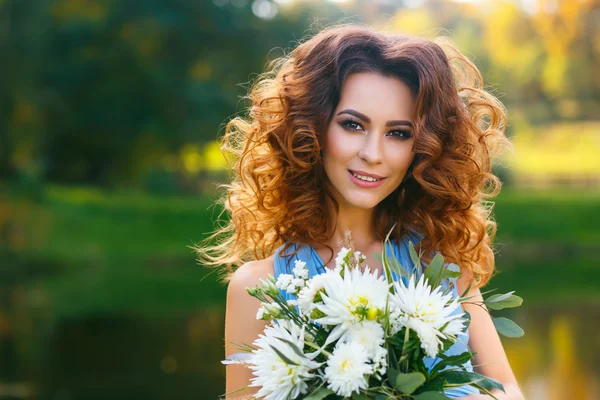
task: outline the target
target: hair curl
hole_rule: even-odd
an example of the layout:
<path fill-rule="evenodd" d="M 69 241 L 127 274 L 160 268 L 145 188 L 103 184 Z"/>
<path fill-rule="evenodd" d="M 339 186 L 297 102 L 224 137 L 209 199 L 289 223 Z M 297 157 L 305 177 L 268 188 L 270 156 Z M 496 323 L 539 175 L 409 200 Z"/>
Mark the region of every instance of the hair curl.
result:
<path fill-rule="evenodd" d="M 414 148 L 415 156 L 404 182 L 376 207 L 373 224 L 380 241 L 396 223 L 392 237 L 397 241 L 410 231 L 424 233 L 421 245 L 425 260 L 437 249 L 449 261 L 468 269 L 478 287 L 488 282 L 494 270 L 494 252 L 492 247 L 497 227 L 491 216 L 493 203 L 485 200 L 499 194 L 502 182 L 491 172 L 491 161 L 511 145 L 504 134 L 506 119 L 504 107 L 493 95 L 484 90 L 482 77 L 477 68 L 444 37 L 431 40 L 381 32 L 369 27 L 353 24 L 330 26 L 301 43 L 287 55 L 273 61 L 266 72 L 260 75 L 252 86 L 248 96 L 251 103 L 247 118 L 236 117 L 227 124 L 220 148 L 236 174 L 232 181 L 220 187 L 226 190 L 220 201 L 231 218 L 196 248 L 201 263 L 208 266 L 224 266 L 227 280 L 234 267 L 252 259 L 265 259 L 284 243 L 304 243 L 313 245 L 327 241 L 329 219 L 325 207 L 327 193 L 325 189 L 326 176 L 321 157 L 321 150 L 327 126 L 339 101 L 342 84 L 349 73 L 373 72 L 402 79 L 415 94 Z"/>

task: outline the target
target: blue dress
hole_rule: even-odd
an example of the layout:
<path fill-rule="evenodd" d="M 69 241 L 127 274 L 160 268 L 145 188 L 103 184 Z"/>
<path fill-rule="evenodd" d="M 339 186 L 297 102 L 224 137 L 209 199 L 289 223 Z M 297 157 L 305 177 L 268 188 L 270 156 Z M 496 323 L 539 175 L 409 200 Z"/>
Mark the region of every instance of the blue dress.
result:
<path fill-rule="evenodd" d="M 309 272 L 309 277 L 325 272 L 324 262 L 313 248 L 308 245 L 303 245 L 293 244 L 286 252 L 286 254 L 293 252 L 299 247 L 300 249 L 295 256 L 282 257 L 281 252 L 283 245 L 276 250 L 274 256 L 274 276 L 276 280 L 280 274 L 291 274 L 293 269 L 295 260 L 299 260 L 304 261 Z M 399 246 L 395 241 L 391 241 L 390 245 L 386 245 L 386 254 L 391 257 L 395 256 L 399 260 L 401 265 L 411 273 L 415 272 L 415 267 L 410 258 L 408 243 L 410 241 L 415 245 L 421 241 L 423 236 L 416 233 L 409 233 L 403 237 Z M 451 346 L 444 354 L 449 356 L 460 354 L 468 350 L 468 344 L 469 336 L 468 331 L 463 335 L 459 335 L 458 341 Z M 480 392 L 475 388 L 467 385 L 450 389 L 445 391 L 446 396 L 453 398 L 465 396 L 472 394 L 479 394 Z M 425 366 L 430 370 L 439 360 L 438 358 L 424 357 Z M 281 293 L 287 301 L 296 297 L 283 291 Z M 473 371 L 472 365 L 470 361 L 463 364 L 467 371 Z M 455 286 L 452 292 L 454 297 L 458 297 L 459 295 Z M 442 287 L 445 288 L 448 286 L 449 282 L 443 280 Z M 398 275 L 393 273 L 394 280 L 398 280 Z M 455 313 L 460 313 L 462 309 L 458 308 Z M 406 278 L 402 278 L 406 282 Z"/>

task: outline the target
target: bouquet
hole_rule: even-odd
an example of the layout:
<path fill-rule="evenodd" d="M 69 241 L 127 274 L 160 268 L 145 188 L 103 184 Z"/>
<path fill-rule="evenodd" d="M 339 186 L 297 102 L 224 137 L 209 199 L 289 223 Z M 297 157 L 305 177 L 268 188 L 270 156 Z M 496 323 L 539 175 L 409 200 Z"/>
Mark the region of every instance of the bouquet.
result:
<path fill-rule="evenodd" d="M 349 398 L 355 400 L 417 399 L 428 400 L 448 399 L 443 390 L 468 384 L 495 398 L 490 391 L 495 388 L 504 390 L 500 382 L 477 373 L 468 371 L 462 366 L 475 355 L 469 351 L 453 356 L 443 354 L 469 326 L 469 314 L 462 312 L 461 303 L 472 300 L 464 294 L 456 299 L 451 292 L 461 270 L 456 264 L 446 264 L 438 252 L 423 272 L 423 264 L 413 245 L 408 243 L 411 259 L 417 268 L 415 274 L 409 274 L 394 258 L 382 253 L 383 275 L 362 266 L 366 258 L 359 252 L 344 248 L 337 254 L 335 268 L 310 278 L 304 261 L 296 261 L 292 274 L 281 274 L 276 281 L 271 275 L 256 287 L 247 289 L 248 293 L 262 302 L 255 318 L 271 322 L 252 345 L 240 345 L 241 352 L 228 357 L 223 364 L 245 364 L 254 371 L 251 386 L 261 387 L 255 397 L 270 400 L 299 399 L 312 400 Z M 511 293 L 490 295 L 483 303 L 490 311 L 521 305 L 523 299 Z M 506 318 L 494 318 L 495 327 L 502 334 L 514 337 L 523 335 L 522 329 Z M 422 361 L 425 356 L 436 357 L 439 361 L 429 370 Z M 280 290 L 295 295 L 295 300 L 285 300 Z M 441 284 L 446 278 L 450 284 L 444 289 Z M 402 278 L 394 282 L 392 273 Z"/>

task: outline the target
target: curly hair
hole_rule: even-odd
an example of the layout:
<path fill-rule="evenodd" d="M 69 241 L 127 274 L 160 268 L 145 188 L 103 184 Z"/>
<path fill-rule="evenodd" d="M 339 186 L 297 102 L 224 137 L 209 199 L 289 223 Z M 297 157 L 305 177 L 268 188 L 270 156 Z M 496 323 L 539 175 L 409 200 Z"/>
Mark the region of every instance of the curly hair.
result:
<path fill-rule="evenodd" d="M 226 126 L 221 149 L 235 173 L 232 181 L 219 187 L 226 190 L 220 200 L 224 211 L 231 217 L 201 244 L 195 247 L 201 264 L 224 268 L 226 280 L 235 267 L 253 259 L 265 259 L 284 243 L 284 252 L 293 243 L 315 244 L 327 242 L 331 220 L 326 212 L 326 195 L 337 205 L 325 188 L 327 177 L 324 170 L 321 151 L 327 126 L 338 103 L 343 82 L 351 73 L 370 72 L 400 78 L 415 95 L 414 148 L 415 156 L 404 182 L 374 209 L 373 228 L 381 241 L 393 226 L 392 238 L 399 240 L 409 232 L 422 232 L 424 238 L 420 244 L 426 261 L 432 260 L 427 255 L 439 250 L 448 262 L 453 262 L 470 271 L 475 287 L 488 283 L 494 269 L 494 252 L 492 246 L 497 227 L 491 216 L 493 203 L 486 200 L 499 194 L 502 183 L 492 172 L 491 164 L 510 144 L 504 133 L 506 122 L 505 109 L 495 97 L 484 89 L 482 77 L 475 65 L 459 52 L 447 38 L 439 37 L 433 40 L 381 32 L 363 25 L 343 24 L 328 27 L 302 42 L 288 54 L 270 63 L 266 71 L 255 80 L 247 96 L 251 103 L 247 116 L 234 118 Z"/>

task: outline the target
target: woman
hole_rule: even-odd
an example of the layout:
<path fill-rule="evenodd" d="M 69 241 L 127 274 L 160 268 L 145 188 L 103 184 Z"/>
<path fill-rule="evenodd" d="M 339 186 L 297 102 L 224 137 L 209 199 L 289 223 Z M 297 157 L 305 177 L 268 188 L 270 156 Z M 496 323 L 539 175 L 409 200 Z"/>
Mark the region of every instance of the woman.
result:
<path fill-rule="evenodd" d="M 399 246 L 418 236 L 425 255 L 440 251 L 448 261 L 461 265 L 462 275 L 457 284 L 458 294 L 472 285 L 469 295 L 481 300 L 480 288 L 489 281 L 495 265 L 491 244 L 497 230 L 485 199 L 498 194 L 501 183 L 491 172 L 491 160 L 510 144 L 504 135 L 505 114 L 501 103 L 483 89 L 481 76 L 475 66 L 448 43 L 385 33 L 359 25 L 337 25 L 324 30 L 297 46 L 290 54 L 275 61 L 268 72 L 258 78 L 249 95 L 252 105 L 247 119 L 237 118 L 228 123 L 222 147 L 228 158 L 232 153 L 236 175 L 222 201 L 232 220 L 208 239 L 219 239 L 215 247 L 198 247 L 201 262 L 213 265 L 243 265 L 229 275 L 225 335 L 227 356 L 238 350 L 230 343 L 252 343 L 265 328 L 265 322 L 254 319 L 260 303 L 246 293 L 245 288 L 255 286 L 261 278 L 280 273 L 282 261 L 299 254 L 312 255 L 312 274 L 334 266 L 333 259 L 350 231 L 355 249 L 366 255 L 366 264 L 372 268 L 383 269 L 373 254 L 382 252 L 385 234 L 394 226 L 393 241 Z M 471 314 L 468 344 L 473 353 L 477 372 L 501 381 L 507 392 L 494 391 L 498 399 L 523 399 L 489 314 L 481 308 L 466 304 L 463 308 Z M 227 368 L 227 393 L 250 384 L 251 370 L 234 364 Z M 468 387 L 447 391 L 448 396 L 472 400 L 489 398 Z M 229 396 L 245 397 L 257 392 L 255 387 Z"/>

